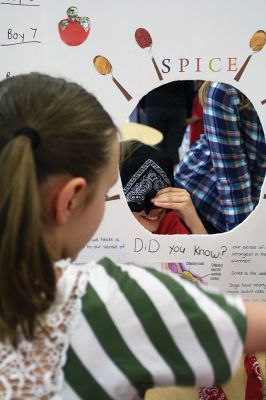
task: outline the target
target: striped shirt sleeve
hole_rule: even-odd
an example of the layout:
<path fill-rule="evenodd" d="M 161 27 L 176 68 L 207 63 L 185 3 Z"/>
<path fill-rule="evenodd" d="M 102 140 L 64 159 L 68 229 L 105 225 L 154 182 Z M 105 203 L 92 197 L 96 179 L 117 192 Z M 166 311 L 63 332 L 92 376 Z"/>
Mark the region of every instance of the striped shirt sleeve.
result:
<path fill-rule="evenodd" d="M 239 298 L 221 294 L 215 290 L 207 290 L 193 284 L 173 274 L 169 274 L 152 269 L 125 265 L 117 265 L 109 259 L 104 258 L 88 275 L 88 286 L 82 301 L 82 311 L 79 326 L 71 337 L 71 345 L 68 353 L 65 373 L 68 384 L 79 398 L 116 399 L 135 399 L 142 398 L 148 388 L 160 385 L 194 385 L 205 386 L 222 383 L 229 379 L 238 364 L 242 353 L 246 327 L 245 313 L 243 304 Z"/>

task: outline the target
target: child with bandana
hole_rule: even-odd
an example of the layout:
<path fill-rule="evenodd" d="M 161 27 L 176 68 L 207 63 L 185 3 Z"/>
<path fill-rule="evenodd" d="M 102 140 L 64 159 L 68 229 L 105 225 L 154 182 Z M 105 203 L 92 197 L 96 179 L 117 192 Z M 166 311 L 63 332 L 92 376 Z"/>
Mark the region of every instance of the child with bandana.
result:
<path fill-rule="evenodd" d="M 161 234 L 203 234 L 207 233 L 201 221 L 198 216 L 190 196 L 186 190 L 182 189 L 174 188 L 173 173 L 174 164 L 171 158 L 163 151 L 147 145 L 135 140 L 127 141 L 121 143 L 121 165 L 120 172 L 124 193 L 129 207 L 135 217 L 142 226 L 152 233 Z"/>

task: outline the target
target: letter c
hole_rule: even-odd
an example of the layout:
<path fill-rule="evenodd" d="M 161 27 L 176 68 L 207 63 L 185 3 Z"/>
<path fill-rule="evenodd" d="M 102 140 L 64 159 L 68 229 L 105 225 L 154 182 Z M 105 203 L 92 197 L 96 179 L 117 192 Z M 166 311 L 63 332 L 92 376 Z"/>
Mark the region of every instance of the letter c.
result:
<path fill-rule="evenodd" d="M 219 60 L 219 62 L 221 62 L 221 58 L 217 57 L 213 58 L 209 61 L 209 69 L 213 72 L 219 72 L 221 70 L 221 66 L 219 69 L 214 69 L 212 63 L 213 65 L 213 61 L 215 60 Z"/>

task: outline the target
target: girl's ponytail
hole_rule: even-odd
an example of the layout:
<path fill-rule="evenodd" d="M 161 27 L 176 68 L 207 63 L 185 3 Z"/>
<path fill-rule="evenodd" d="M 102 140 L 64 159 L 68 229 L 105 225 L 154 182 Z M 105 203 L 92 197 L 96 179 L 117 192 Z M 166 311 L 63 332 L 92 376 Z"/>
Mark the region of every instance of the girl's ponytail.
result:
<path fill-rule="evenodd" d="M 53 214 L 44 204 L 49 192 L 44 189 L 46 181 L 56 175 L 76 177 L 82 177 L 88 181 L 91 188 L 98 186 L 99 178 L 110 159 L 114 141 L 117 140 L 117 130 L 111 118 L 94 96 L 75 83 L 37 73 L 33 73 L 10 77 L 0 82 L 0 257 L 0 340 L 7 340 L 17 345 L 21 335 L 29 339 L 33 337 L 36 324 L 41 313 L 47 310 L 53 302 L 56 295 L 56 278 L 52 262 L 63 256 L 61 249 L 52 248 L 53 244 L 47 242 L 49 234 L 45 235 L 48 228 L 52 231 L 57 225 Z"/>
<path fill-rule="evenodd" d="M 38 313 L 48 309 L 54 299 L 55 293 L 55 277 L 52 264 L 41 235 L 40 203 L 31 138 L 23 134 L 10 140 L 3 149 L 0 156 L 0 167 L 1 171 L 0 180 L 0 340 L 8 338 L 16 346 L 20 332 L 28 339 L 32 339 Z"/>

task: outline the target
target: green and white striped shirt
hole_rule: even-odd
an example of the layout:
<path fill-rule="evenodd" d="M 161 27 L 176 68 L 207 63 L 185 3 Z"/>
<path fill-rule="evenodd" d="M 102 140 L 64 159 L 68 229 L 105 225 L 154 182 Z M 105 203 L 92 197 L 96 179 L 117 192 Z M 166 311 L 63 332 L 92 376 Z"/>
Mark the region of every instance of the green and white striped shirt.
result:
<path fill-rule="evenodd" d="M 66 364 L 64 369 L 65 381 L 62 398 L 66 400 L 86 399 L 101 400 L 113 399 L 119 400 L 142 399 L 148 388 L 159 385 L 192 385 L 205 386 L 222 383 L 229 379 L 238 365 L 243 349 L 243 343 L 246 331 L 246 322 L 244 305 L 239 297 L 225 295 L 214 289 L 206 289 L 185 280 L 176 275 L 158 271 L 154 269 L 137 267 L 130 265 L 118 265 L 106 258 L 83 267 L 69 265 L 71 280 L 76 273 L 76 285 L 82 284 L 78 292 L 81 299 L 81 309 L 77 309 L 74 326 L 71 332 Z M 68 270 L 63 273 L 67 279 Z"/>

